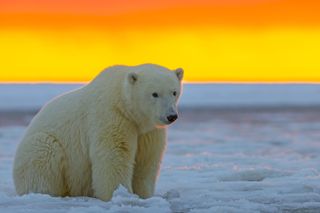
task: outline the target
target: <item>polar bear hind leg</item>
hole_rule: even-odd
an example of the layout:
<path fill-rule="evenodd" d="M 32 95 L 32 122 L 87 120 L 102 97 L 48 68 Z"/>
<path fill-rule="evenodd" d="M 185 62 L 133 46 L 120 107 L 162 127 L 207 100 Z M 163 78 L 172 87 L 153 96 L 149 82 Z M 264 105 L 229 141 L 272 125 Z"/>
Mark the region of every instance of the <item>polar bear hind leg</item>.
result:
<path fill-rule="evenodd" d="M 40 193 L 49 194 L 55 196 L 67 196 L 68 194 L 67 186 L 65 183 L 65 153 L 58 140 L 53 136 L 46 133 L 37 133 L 25 138 L 18 149 L 17 154 L 19 156 L 14 163 L 14 180 L 17 194 L 21 195 L 28 193 Z"/>

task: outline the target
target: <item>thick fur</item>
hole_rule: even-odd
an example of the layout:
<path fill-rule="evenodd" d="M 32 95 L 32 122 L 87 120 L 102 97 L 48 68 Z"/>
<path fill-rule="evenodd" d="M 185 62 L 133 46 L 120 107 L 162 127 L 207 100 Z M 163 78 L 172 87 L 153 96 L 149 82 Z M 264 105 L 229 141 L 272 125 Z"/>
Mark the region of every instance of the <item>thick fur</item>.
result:
<path fill-rule="evenodd" d="M 110 200 L 115 189 L 121 184 L 131 192 L 138 194 L 141 198 L 147 198 L 153 195 L 162 156 L 165 149 L 166 139 L 166 130 L 163 118 L 175 109 L 180 91 L 182 75 L 182 70 L 171 71 L 161 66 L 147 64 L 133 67 L 125 66 L 115 66 L 107 69 L 101 73 L 89 84 L 81 88 L 58 97 L 50 102 L 35 116 L 27 130 L 22 141 L 17 150 L 14 165 L 14 180 L 16 191 L 19 195 L 30 193 L 44 193 L 56 196 L 90 196 L 105 200 Z M 162 97 L 157 99 L 150 95 L 156 90 Z M 172 90 L 178 91 L 177 98 L 171 95 Z"/>

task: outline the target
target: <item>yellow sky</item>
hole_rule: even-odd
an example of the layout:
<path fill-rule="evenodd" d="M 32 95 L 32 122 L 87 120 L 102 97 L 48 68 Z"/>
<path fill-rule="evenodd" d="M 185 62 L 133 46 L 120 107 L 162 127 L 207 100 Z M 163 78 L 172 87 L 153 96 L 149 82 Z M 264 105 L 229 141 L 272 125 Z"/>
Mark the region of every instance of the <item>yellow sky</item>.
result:
<path fill-rule="evenodd" d="M 55 82 L 88 81 L 104 68 L 116 64 L 135 65 L 143 63 L 156 63 L 173 69 L 179 67 L 185 68 L 185 81 L 203 82 L 320 82 L 320 18 L 315 11 L 319 4 L 309 5 L 311 1 L 301 4 L 296 1 L 266 0 L 262 1 L 254 0 L 239 1 L 231 0 L 226 5 L 215 2 L 209 5 L 209 1 L 200 1 L 201 4 L 208 4 L 197 8 L 191 7 L 177 7 L 183 3 L 177 0 L 175 6 L 167 9 L 161 4 L 150 5 L 141 0 L 140 5 L 144 6 L 142 12 L 137 8 L 126 7 L 125 13 L 114 1 L 116 11 L 112 11 L 112 16 L 101 15 L 107 11 L 94 9 L 105 3 L 101 1 L 94 1 L 98 5 L 90 7 L 90 14 L 83 15 L 88 7 L 86 0 L 82 0 L 76 11 L 71 11 L 73 7 L 68 4 L 63 11 L 50 5 L 45 8 L 39 0 L 28 0 L 36 6 L 24 11 L 27 7 L 18 7 L 10 2 L 18 2 L 5 0 L 0 10 L 0 56 L 1 60 L 0 75 L 0 82 Z M 197 2 L 189 0 L 190 5 Z M 63 0 L 58 2 L 63 5 Z"/>
<path fill-rule="evenodd" d="M 250 31 L 221 29 L 211 30 L 206 29 L 187 31 L 173 30 L 161 33 L 154 31 L 145 32 L 133 31 L 111 35 L 103 32 L 87 31 L 67 31 L 51 33 L 47 32 L 9 31 L 0 33 L 0 38 L 2 49 L 0 56 L 2 63 L 0 72 L 2 81 L 86 81 L 92 78 L 105 67 L 115 64 L 125 64 L 132 65 L 149 62 L 161 64 L 171 68 L 182 67 L 186 70 L 186 81 L 320 81 L 320 65 L 319 61 L 320 45 L 320 31 L 308 30 L 301 32 L 294 29 L 275 29 Z"/>

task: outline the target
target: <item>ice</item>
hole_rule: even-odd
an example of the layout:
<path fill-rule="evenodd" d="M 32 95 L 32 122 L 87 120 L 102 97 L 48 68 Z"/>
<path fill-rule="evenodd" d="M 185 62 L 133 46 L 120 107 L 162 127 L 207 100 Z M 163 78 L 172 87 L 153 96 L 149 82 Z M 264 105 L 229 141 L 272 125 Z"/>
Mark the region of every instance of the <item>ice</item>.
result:
<path fill-rule="evenodd" d="M 320 84 L 184 84 L 183 93 L 180 105 L 183 107 L 199 107 L 203 106 L 216 107 L 240 107 L 257 106 L 261 107 L 272 106 L 316 106 L 320 105 Z M 79 88 L 84 85 L 80 84 L 0 84 L 0 110 L 37 109 L 52 98 L 65 92 Z"/>
<path fill-rule="evenodd" d="M 187 97 L 183 100 L 179 120 L 169 128 L 168 143 L 157 185 L 155 196 L 145 200 L 129 193 L 121 186 L 115 191 L 111 201 L 106 202 L 93 198 L 83 197 L 63 198 L 37 194 L 32 194 L 21 196 L 16 195 L 12 178 L 12 167 L 15 150 L 25 130 L 26 125 L 0 125 L 0 212 L 59 212 L 154 212 L 222 213 L 227 212 L 244 213 L 263 212 L 267 213 L 280 212 L 320 212 L 320 107 L 317 107 L 319 86 L 311 85 L 297 93 L 297 100 L 293 100 L 293 94 L 283 102 L 279 101 L 274 103 L 270 100 L 270 104 L 260 102 L 249 94 L 259 94 L 259 88 L 254 92 L 245 93 L 249 86 L 234 92 L 247 99 L 233 106 L 233 100 L 216 100 L 215 103 L 229 103 L 228 107 L 207 102 L 200 106 L 192 102 L 192 96 L 197 103 L 195 92 L 206 92 L 210 86 L 200 89 L 196 87 L 184 89 Z M 232 97 L 231 90 L 227 92 L 225 88 L 221 90 L 221 97 Z M 257 100 L 248 108 L 243 108 L 241 103 L 249 103 L 249 100 Z M 292 92 L 296 90 L 282 85 L 285 90 Z M 49 97 L 45 90 L 43 90 L 44 96 Z M 275 90 L 270 90 L 271 94 L 276 94 Z M 307 97 L 303 98 L 303 90 Z M 296 108 L 297 104 L 301 107 Z"/>
<path fill-rule="evenodd" d="M 76 89 L 83 85 L 77 84 L 0 84 L 0 110 L 32 110 L 37 109 L 44 105 L 46 102 L 55 97 L 71 90 Z"/>
<path fill-rule="evenodd" d="M 168 152 L 164 161 L 164 166 L 157 189 L 163 193 L 174 190 L 179 196 L 170 200 L 172 208 L 177 212 L 309 212 L 320 212 L 320 158 L 318 154 L 320 150 L 319 140 L 320 132 L 319 124 L 320 120 L 320 111 L 300 112 L 289 112 L 285 110 L 282 112 L 237 112 L 231 111 L 218 114 L 213 113 L 210 119 L 205 111 L 199 112 L 198 119 L 203 120 L 200 124 L 194 125 L 182 119 L 170 131 Z M 305 119 L 311 115 L 315 118 L 312 122 Z"/>

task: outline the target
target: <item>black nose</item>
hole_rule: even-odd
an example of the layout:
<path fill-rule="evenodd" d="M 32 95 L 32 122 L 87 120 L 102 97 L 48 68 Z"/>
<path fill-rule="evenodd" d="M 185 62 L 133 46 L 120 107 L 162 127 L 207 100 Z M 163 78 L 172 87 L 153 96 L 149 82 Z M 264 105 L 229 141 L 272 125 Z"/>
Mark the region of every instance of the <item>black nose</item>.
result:
<path fill-rule="evenodd" d="M 172 123 L 173 122 L 178 118 L 178 115 L 176 114 L 171 115 L 167 116 L 167 120 Z"/>

